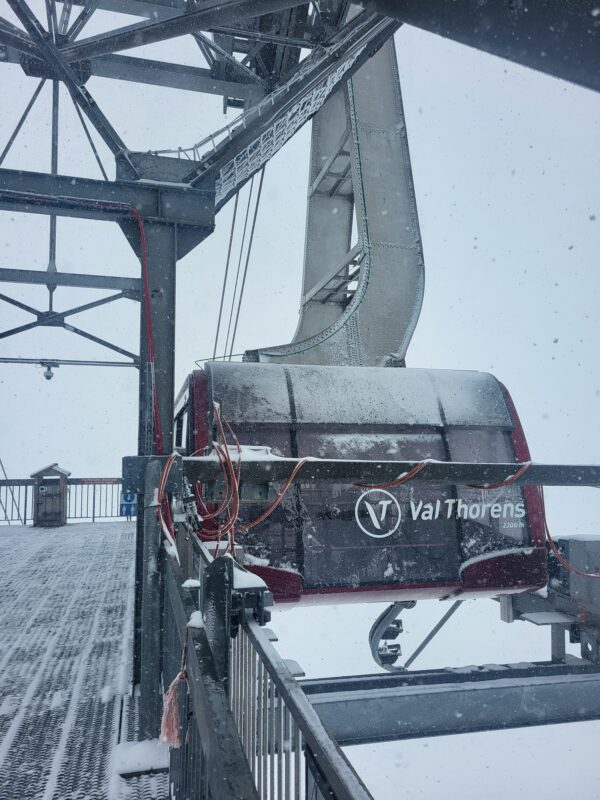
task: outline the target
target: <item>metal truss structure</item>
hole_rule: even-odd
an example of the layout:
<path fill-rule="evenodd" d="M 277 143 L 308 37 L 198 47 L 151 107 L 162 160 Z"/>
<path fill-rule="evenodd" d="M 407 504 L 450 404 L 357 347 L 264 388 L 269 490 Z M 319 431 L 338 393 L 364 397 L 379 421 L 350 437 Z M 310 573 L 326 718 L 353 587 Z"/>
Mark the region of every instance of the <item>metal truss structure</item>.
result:
<path fill-rule="evenodd" d="M 410 24 L 595 90 L 600 89 L 600 25 L 595 0 L 522 2 L 458 0 L 365 0 L 360 6 L 341 0 L 87 0 L 45 0 L 45 18 L 42 22 L 26 0 L 5 0 L 19 25 L 0 17 L 0 62 L 19 66 L 36 87 L 0 156 L 0 168 L 47 81 L 52 85 L 51 163 L 49 173 L 0 169 L 0 209 L 44 215 L 51 219 L 47 270 L 0 268 L 0 283 L 47 286 L 48 309 L 39 309 L 0 293 L 0 299 L 33 315 L 30 323 L 0 332 L 0 339 L 45 326 L 59 327 L 103 346 L 125 360 L 102 363 L 139 368 L 140 391 L 138 486 L 148 508 L 138 521 L 135 680 L 142 685 L 143 733 L 156 736 L 162 674 L 171 675 L 173 653 L 187 640 L 196 689 L 184 701 L 199 728 L 189 747 L 201 754 L 203 782 L 194 797 L 266 796 L 275 785 L 286 789 L 277 796 L 310 797 L 366 798 L 370 796 L 338 749 L 341 744 L 600 717 L 600 707 L 590 699 L 598 685 L 600 650 L 598 598 L 566 579 L 546 597 L 502 602 L 504 619 L 546 620 L 552 630 L 552 661 L 527 668 L 509 666 L 466 676 L 447 671 L 295 683 L 294 670 L 280 660 L 258 624 L 267 620 L 264 592 L 235 592 L 230 564 L 224 572 L 205 549 L 192 548 L 181 574 L 170 564 L 150 569 L 161 558 L 153 499 L 158 480 L 156 430 L 158 422 L 165 442 L 172 442 L 176 264 L 214 230 L 216 213 L 308 122 L 313 122 L 301 316 L 293 342 L 247 353 L 250 360 L 295 363 L 402 366 L 419 316 L 423 294 L 424 264 L 399 79 L 392 36 L 401 24 Z M 240 109 L 235 121 L 195 143 L 193 134 L 169 151 L 141 152 L 124 140 L 93 97 L 93 77 L 220 95 L 225 109 Z M 139 279 L 60 272 L 56 257 L 56 219 L 59 215 L 117 222 L 142 264 Z M 136 354 L 70 324 L 70 316 L 123 299 L 140 302 L 140 348 Z M 103 180 L 58 174 L 59 85 L 69 93 Z M 131 50 L 184 36 L 194 37 L 202 67 L 138 57 Z M 528 471 L 529 483 L 598 486 L 598 467 L 537 466 Z M 435 464 L 419 480 L 480 481 L 506 475 L 506 465 Z M 308 479 L 329 480 L 345 475 L 396 475 L 411 464 L 338 463 L 316 462 Z M 115 291 L 107 297 L 60 311 L 53 308 L 53 291 L 66 287 Z M 184 624 L 189 612 L 212 603 L 219 611 L 223 629 L 192 631 Z M 86 37 L 85 26 L 97 11 L 130 15 L 133 23 Z M 170 489 L 184 501 L 182 477 L 211 479 L 214 466 L 197 459 L 180 466 Z M 282 460 L 249 464 L 247 482 L 268 483 L 294 466 Z M 572 661 L 564 652 L 565 631 L 582 640 L 582 660 Z M 180 580 L 200 573 L 204 576 L 202 596 L 179 590 Z M 18 360 L 47 366 L 100 363 L 45 357 Z M 191 761 L 171 762 L 176 787 L 184 786 Z M 586 567 L 599 568 L 597 547 L 573 556 Z M 108 169 L 102 163 L 93 137 L 100 137 L 115 159 Z M 176 635 L 171 644 L 160 641 L 161 622 L 167 619 Z M 459 726 L 450 711 L 459 702 L 466 709 Z M 242 631 L 232 650 L 231 628 Z M 563 705 L 552 704 L 559 685 Z M 243 727 L 257 713 L 258 726 Z M 570 708 L 586 710 L 573 718 Z"/>

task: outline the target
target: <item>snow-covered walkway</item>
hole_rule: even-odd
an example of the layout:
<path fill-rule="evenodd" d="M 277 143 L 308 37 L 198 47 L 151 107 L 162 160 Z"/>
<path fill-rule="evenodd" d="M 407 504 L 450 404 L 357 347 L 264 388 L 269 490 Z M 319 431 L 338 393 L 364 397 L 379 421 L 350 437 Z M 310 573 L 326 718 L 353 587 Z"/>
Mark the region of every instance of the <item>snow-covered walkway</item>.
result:
<path fill-rule="evenodd" d="M 0 528 L 0 799 L 5 800 L 101 800 L 118 795 L 121 781 L 111 776 L 110 759 L 112 749 L 120 734 L 123 707 L 128 690 L 133 604 L 135 523 L 121 522 L 71 525 L 58 529 Z"/>

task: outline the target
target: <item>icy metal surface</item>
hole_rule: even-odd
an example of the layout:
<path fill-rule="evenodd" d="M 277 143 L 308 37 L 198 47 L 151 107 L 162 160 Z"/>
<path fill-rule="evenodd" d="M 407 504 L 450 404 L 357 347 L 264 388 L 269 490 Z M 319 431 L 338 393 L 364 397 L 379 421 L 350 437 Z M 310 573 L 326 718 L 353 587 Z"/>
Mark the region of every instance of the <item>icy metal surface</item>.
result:
<path fill-rule="evenodd" d="M 164 796 L 147 793 L 143 778 L 129 785 L 112 773 L 112 751 L 119 738 L 132 739 L 135 734 L 135 719 L 126 715 L 129 686 L 134 567 L 134 523 L 121 522 L 72 525 L 53 530 L 13 527 L 0 530 L 0 796 L 4 800 L 74 800 L 78 798 L 118 800 L 122 797 Z"/>
<path fill-rule="evenodd" d="M 209 362 L 206 366 L 209 376 L 209 391 L 211 399 L 222 403 L 223 413 L 231 423 L 287 423 L 295 417 L 302 424 L 372 426 L 379 425 L 441 427 L 445 425 L 456 426 L 512 429 L 512 422 L 498 381 L 490 374 L 472 371 L 403 368 L 293 365 Z M 290 402 L 290 393 L 293 397 L 293 409 Z"/>

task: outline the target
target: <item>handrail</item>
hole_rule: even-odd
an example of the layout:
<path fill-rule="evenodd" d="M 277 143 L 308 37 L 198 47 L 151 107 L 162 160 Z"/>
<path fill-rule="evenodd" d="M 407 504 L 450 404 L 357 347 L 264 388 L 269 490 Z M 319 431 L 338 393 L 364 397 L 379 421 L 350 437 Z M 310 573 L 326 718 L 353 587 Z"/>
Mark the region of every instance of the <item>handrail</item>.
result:
<path fill-rule="evenodd" d="M 359 460 L 308 458 L 296 480 L 303 482 L 331 481 L 366 482 L 380 483 L 394 479 L 420 466 L 425 462 L 411 461 Z M 412 477 L 411 481 L 448 483 L 458 485 L 499 483 L 516 474 L 523 465 L 518 463 L 475 463 L 428 460 L 422 469 Z M 510 482 L 515 485 L 575 486 L 600 487 L 600 465 L 568 465 L 531 463 L 529 467 Z M 254 454 L 250 451 L 242 454 L 242 467 L 241 478 L 243 482 L 264 484 L 287 479 L 302 459 L 281 458 L 269 453 Z M 183 458 L 185 474 L 191 481 L 212 481 L 221 479 L 221 467 L 216 455 Z"/>
<path fill-rule="evenodd" d="M 204 768 L 210 790 L 209 796 L 215 800 L 230 800 L 235 797 L 251 800 L 259 800 L 229 707 L 223 681 L 219 679 L 205 629 L 186 627 L 190 616 L 196 609 L 190 590 L 182 587 L 184 572 L 170 557 L 166 557 L 165 572 L 165 632 L 176 630 L 174 653 L 164 648 L 164 675 L 170 681 L 179 667 L 184 637 L 188 638 L 187 663 L 187 690 L 182 692 L 182 706 L 186 705 L 188 692 L 192 708 L 183 708 L 180 717 L 184 726 L 181 747 L 171 751 L 171 758 L 179 760 L 181 767 L 191 779 Z M 174 770 L 170 776 L 175 798 L 185 797 L 185 786 L 178 784 Z M 189 733 L 195 744 L 194 748 L 184 744 Z M 190 733 L 188 726 L 195 729 Z M 190 719 L 188 711 L 193 711 Z"/>
<path fill-rule="evenodd" d="M 298 727 L 314 761 L 336 800 L 374 800 L 371 795 L 356 773 L 335 741 L 329 734 L 300 686 L 293 677 L 286 663 L 269 641 L 265 633 L 248 614 L 242 626 L 259 656 L 261 662 L 271 678 L 284 703 Z"/>

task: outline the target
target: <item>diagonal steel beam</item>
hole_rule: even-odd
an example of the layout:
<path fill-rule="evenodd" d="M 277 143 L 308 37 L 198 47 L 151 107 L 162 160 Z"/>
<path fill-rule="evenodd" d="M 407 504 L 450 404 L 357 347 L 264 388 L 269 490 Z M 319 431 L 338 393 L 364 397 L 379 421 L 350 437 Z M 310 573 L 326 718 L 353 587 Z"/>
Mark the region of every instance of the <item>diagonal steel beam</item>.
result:
<path fill-rule="evenodd" d="M 43 324 L 40 320 L 36 320 L 32 322 L 4 331 L 0 332 L 0 339 L 4 339 L 35 328 L 42 326 Z"/>
<path fill-rule="evenodd" d="M 145 17 L 153 19 L 163 19 L 174 16 L 185 11 L 186 0 L 95 0 L 95 4 L 100 10 L 129 15 L 136 17 Z M 89 0 L 74 0 L 74 5 L 81 6 L 85 6 Z"/>
<path fill-rule="evenodd" d="M 195 34 L 193 34 L 197 44 L 207 64 L 212 72 L 216 59 L 213 53 L 206 45 L 204 41 Z"/>
<path fill-rule="evenodd" d="M 129 351 L 92 334 L 74 326 L 67 324 L 62 325 L 66 330 L 91 341 L 104 347 L 134 360 L 138 357 L 135 354 Z"/>
<path fill-rule="evenodd" d="M 60 19 L 58 25 L 58 35 L 66 35 L 68 27 L 70 17 L 72 9 L 72 0 L 64 0 L 61 14 Z"/>
<path fill-rule="evenodd" d="M 213 51 L 233 69 L 243 74 L 247 80 L 254 82 L 261 82 L 256 74 L 209 38 L 200 32 L 196 32 L 192 34 L 198 43 L 203 43 L 208 49 Z"/>
<path fill-rule="evenodd" d="M 115 276 L 57 272 L 49 276 L 46 271 L 6 268 L 0 268 L 0 282 L 25 284 L 30 285 L 48 285 L 97 289 L 116 289 L 127 293 L 127 297 L 139 296 L 142 289 L 141 279 Z M 30 313 L 37 313 L 33 308 Z"/>
<path fill-rule="evenodd" d="M 0 156 L 0 165 L 2 164 L 11 147 L 18 135 L 40 93 L 45 83 L 45 79 L 43 77 L 35 90 L 28 104 L 20 118 L 16 126 Z"/>
<path fill-rule="evenodd" d="M 92 151 L 101 173 L 105 181 L 109 180 L 108 176 L 92 137 L 89 131 L 82 113 L 77 103 L 73 102 L 73 105 L 79 119 L 85 135 Z"/>
<path fill-rule="evenodd" d="M 61 52 L 66 60 L 75 61 L 166 40 L 191 33 L 195 30 L 217 25 L 236 24 L 241 17 L 253 17 L 294 7 L 303 4 L 297 0 L 206 0 L 200 9 L 163 20 L 137 24 L 94 36 L 63 47 Z M 8 0 L 12 5 L 17 0 Z"/>
<path fill-rule="evenodd" d="M 76 38 L 94 13 L 98 5 L 97 0 L 86 0 L 86 1 L 82 10 L 66 33 L 67 40 L 71 41 Z"/>
<path fill-rule="evenodd" d="M 246 39 L 250 41 L 260 41 L 278 45 L 311 49 L 319 43 L 315 38 L 308 38 L 308 39 L 275 34 L 267 32 L 258 31 L 237 27 L 219 26 L 210 27 L 209 32 L 231 36 L 240 39 Z"/>
<path fill-rule="evenodd" d="M 305 295 L 301 300 L 301 304 L 304 305 L 311 301 L 318 293 L 326 287 L 344 270 L 356 259 L 362 254 L 362 244 L 359 242 L 345 255 L 341 262 L 338 262 L 333 269 L 316 283 Z"/>
<path fill-rule="evenodd" d="M 16 307 L 33 315 L 37 316 L 41 313 L 38 310 L 11 297 L 0 293 L 0 300 Z"/>
<path fill-rule="evenodd" d="M 81 107 L 115 156 L 126 154 L 126 148 L 124 143 L 97 105 L 92 97 L 82 84 L 70 66 L 64 62 L 60 51 L 53 42 L 48 39 L 43 28 L 24 0 L 6 0 L 32 39 L 38 46 L 45 59 L 60 80 L 62 80 L 74 99 Z M 134 174 L 138 174 L 131 164 Z"/>
<path fill-rule="evenodd" d="M 0 44 L 7 45 L 13 48 L 19 52 L 34 56 L 39 56 L 39 51 L 37 47 L 28 36 L 5 19 L 0 17 Z"/>
<path fill-rule="evenodd" d="M 83 312 L 127 297 L 123 291 L 116 294 L 90 302 L 86 304 L 63 311 L 58 313 L 58 316 L 63 317 L 72 316 Z"/>

